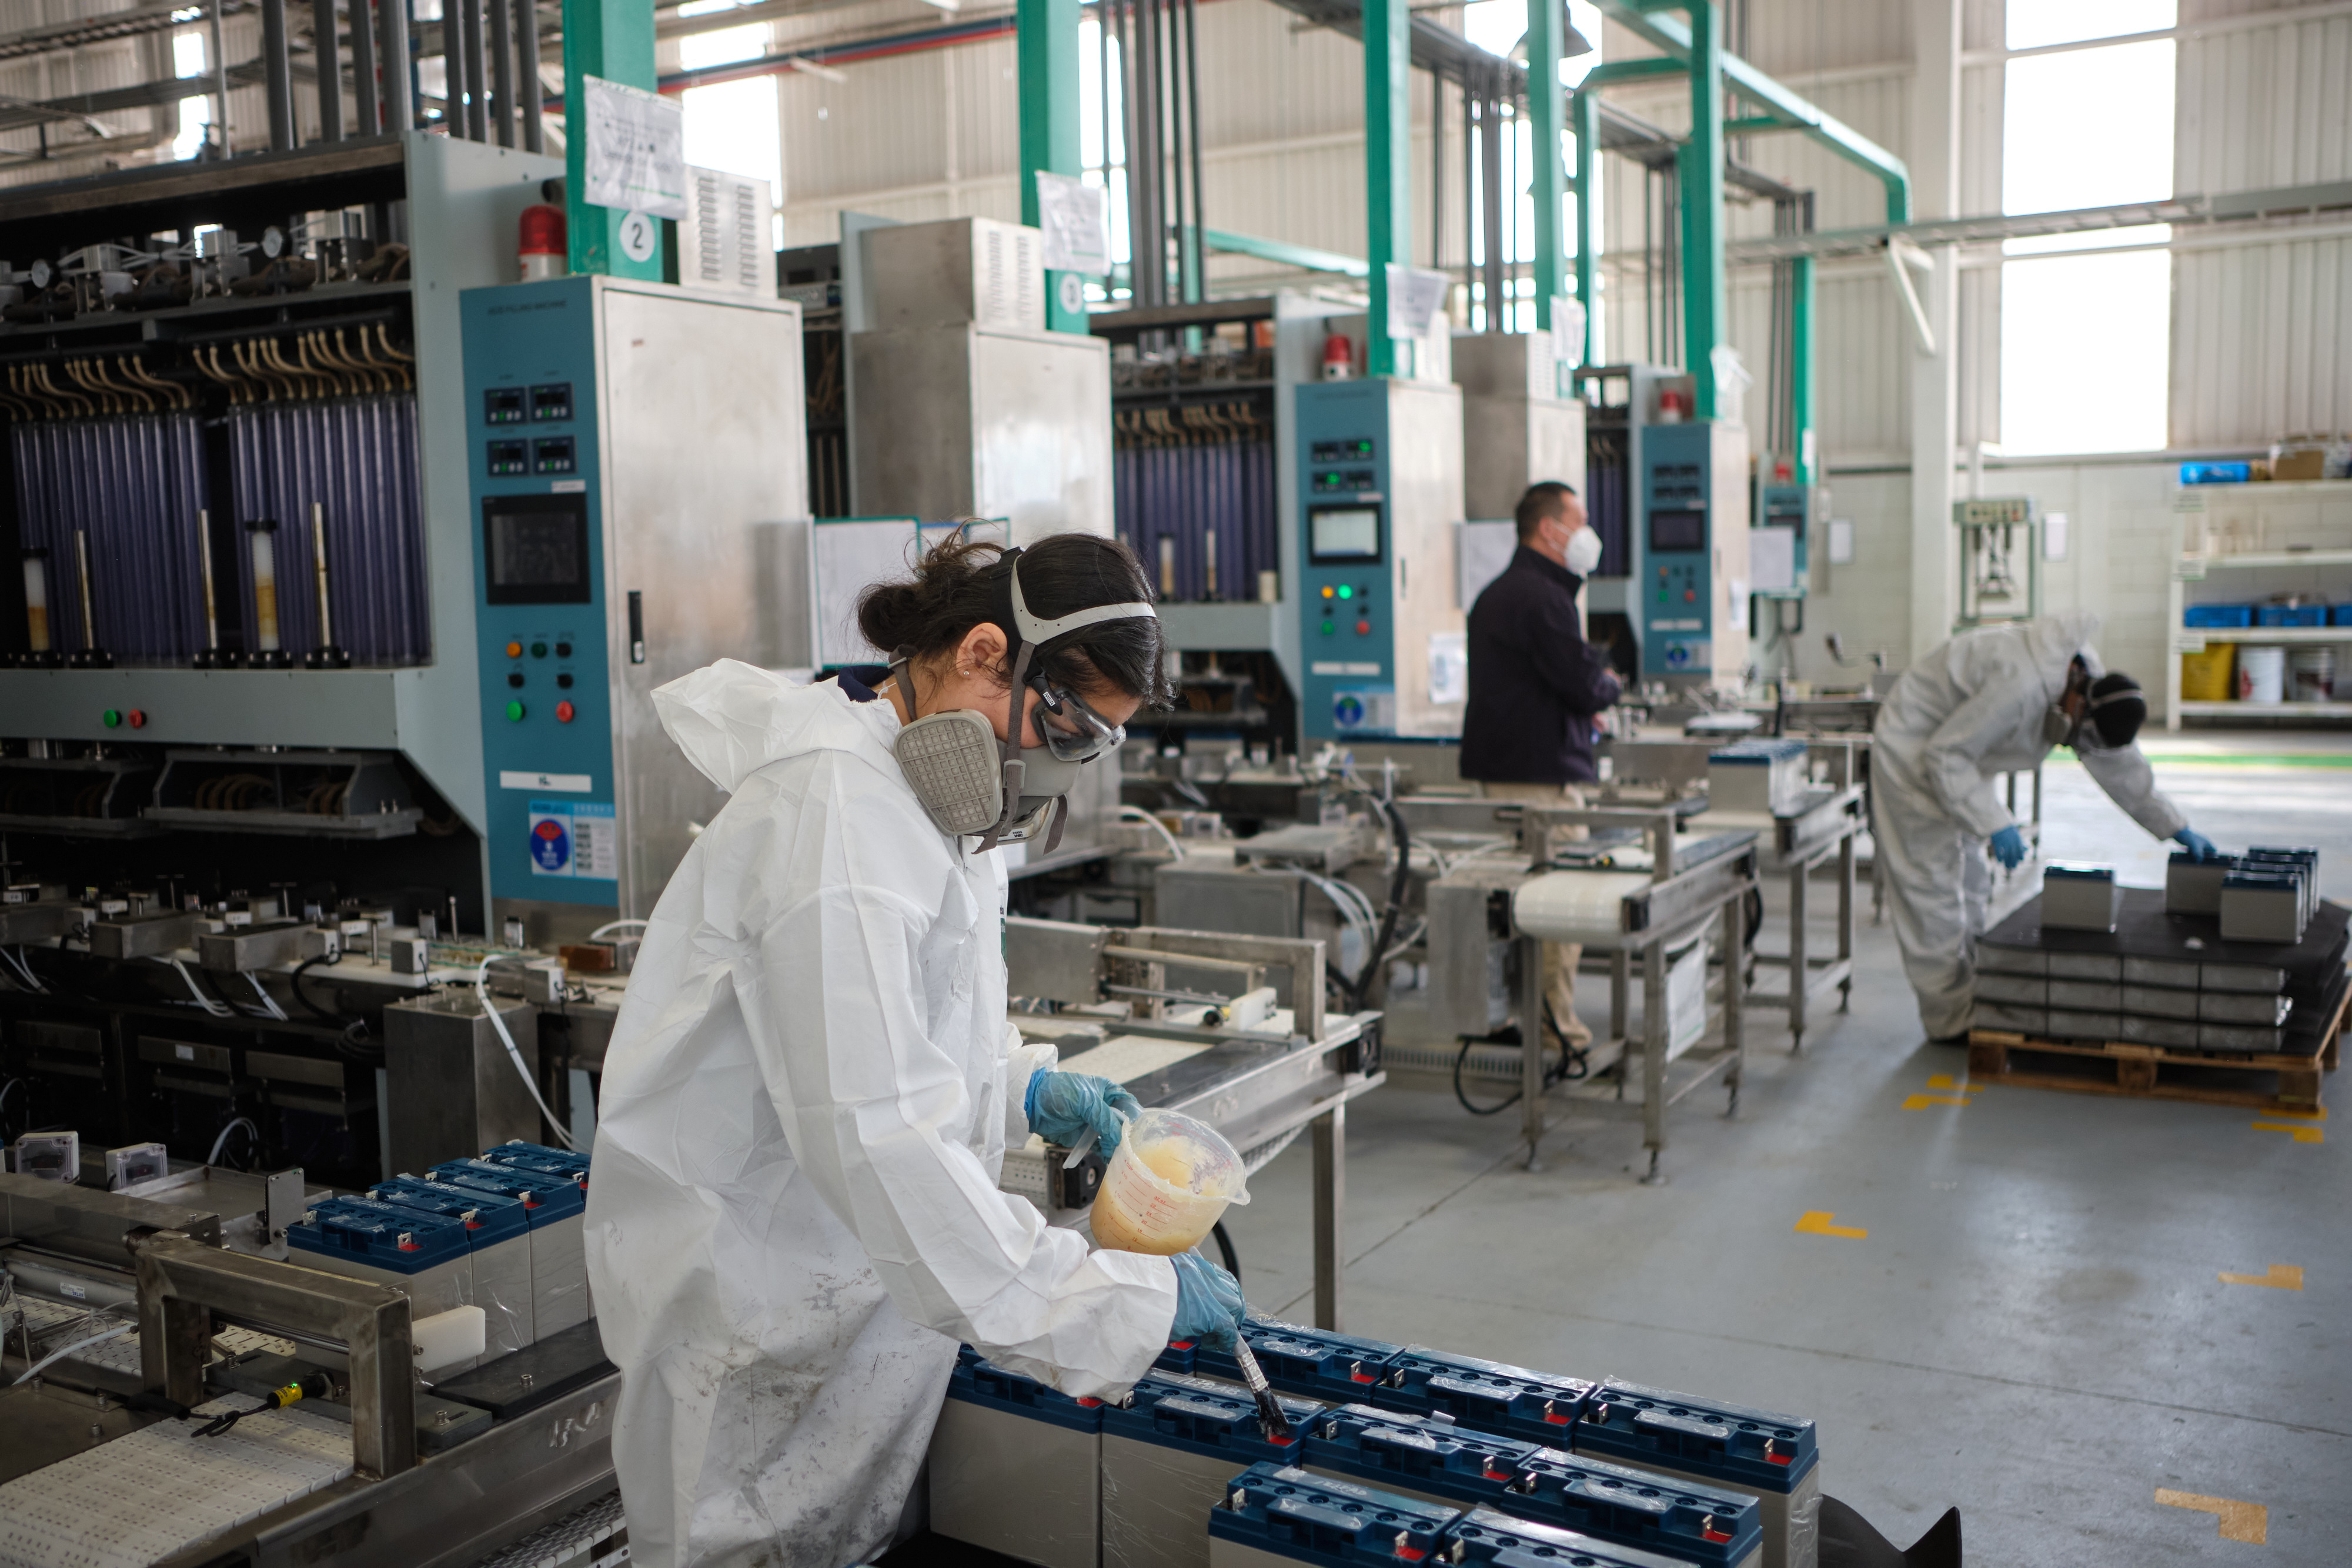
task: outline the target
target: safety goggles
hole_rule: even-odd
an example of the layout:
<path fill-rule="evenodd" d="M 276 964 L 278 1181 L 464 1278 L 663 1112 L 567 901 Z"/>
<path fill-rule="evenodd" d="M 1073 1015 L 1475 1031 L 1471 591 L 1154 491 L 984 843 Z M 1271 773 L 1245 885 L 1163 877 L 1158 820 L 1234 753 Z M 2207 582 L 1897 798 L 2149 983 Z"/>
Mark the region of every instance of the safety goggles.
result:
<path fill-rule="evenodd" d="M 1120 747 L 1127 737 L 1123 726 L 1111 723 L 1089 707 L 1076 693 L 1061 688 L 1039 675 L 1029 682 L 1042 711 L 1036 728 L 1046 747 L 1058 761 L 1086 761 Z"/>

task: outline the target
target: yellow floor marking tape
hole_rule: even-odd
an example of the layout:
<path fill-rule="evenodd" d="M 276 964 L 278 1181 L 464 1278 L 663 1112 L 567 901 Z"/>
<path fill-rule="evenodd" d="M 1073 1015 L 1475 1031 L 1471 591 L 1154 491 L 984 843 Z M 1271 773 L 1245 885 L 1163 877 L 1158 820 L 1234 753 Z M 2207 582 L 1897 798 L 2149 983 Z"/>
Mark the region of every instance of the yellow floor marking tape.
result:
<path fill-rule="evenodd" d="M 1973 1085 L 1965 1076 L 1956 1080 L 1951 1074 L 1937 1073 L 1927 1077 L 1927 1087 L 1932 1091 L 1949 1091 L 1962 1092 L 1973 1092 L 1982 1086 Z"/>
<path fill-rule="evenodd" d="M 1973 1102 L 1964 1094 L 1915 1093 L 1906 1097 L 1902 1103 L 1901 1109 L 1907 1111 L 1920 1110 L 1934 1105 L 1948 1105 L 1967 1106 Z"/>
<path fill-rule="evenodd" d="M 1864 1239 L 1869 1234 L 1866 1228 L 1833 1225 L 1834 1213 L 1831 1211 L 1806 1211 L 1794 1225 L 1793 1229 L 1799 1233 L 1853 1239 Z"/>
<path fill-rule="evenodd" d="M 2232 1284 L 2282 1289 L 2301 1291 L 2304 1287 L 2302 1267 L 2273 1263 L 2264 1275 L 2222 1272 L 2218 1275 L 2220 1281 Z"/>
<path fill-rule="evenodd" d="M 2284 1132 L 2289 1134 L 2294 1141 L 2300 1144 L 2324 1144 L 2324 1132 L 2320 1127 L 2301 1125 L 2290 1123 L 2271 1122 L 2257 1120 L 2251 1124 L 2252 1129 Z"/>
<path fill-rule="evenodd" d="M 2267 1511 L 2263 1505 L 2158 1488 L 2155 1491 L 2155 1501 L 2161 1505 L 2216 1514 L 2218 1521 L 2218 1533 L 2221 1539 L 2257 1544 L 2266 1543 Z"/>

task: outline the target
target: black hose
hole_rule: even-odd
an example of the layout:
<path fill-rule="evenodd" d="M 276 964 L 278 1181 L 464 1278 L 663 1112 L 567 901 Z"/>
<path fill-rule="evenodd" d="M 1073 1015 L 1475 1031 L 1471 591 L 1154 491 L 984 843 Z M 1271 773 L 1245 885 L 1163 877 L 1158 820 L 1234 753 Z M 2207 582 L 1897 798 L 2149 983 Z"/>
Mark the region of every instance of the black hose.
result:
<path fill-rule="evenodd" d="M 341 953 L 338 951 L 332 954 L 321 955 L 306 959 L 298 964 L 292 974 L 290 988 L 295 998 L 306 1009 L 321 1020 L 341 1029 L 347 1029 L 355 1021 L 322 1007 L 311 998 L 303 987 L 304 977 L 312 967 L 321 966 L 331 967 L 340 963 Z"/>
<path fill-rule="evenodd" d="M 1217 1244 L 1224 1269 L 1238 1283 L 1241 1278 L 1241 1270 L 1236 1249 L 1223 1221 L 1219 1220 L 1213 1225 L 1212 1233 Z"/>
<path fill-rule="evenodd" d="M 1345 996 L 1352 1012 L 1366 1010 L 1373 986 L 1383 970 L 1389 946 L 1392 940 L 1409 886 L 1411 838 L 1408 826 L 1393 803 L 1360 786 L 1357 790 L 1382 810 L 1389 820 L 1396 859 L 1388 898 L 1370 952 L 1359 974 L 1352 982 L 1342 980 Z"/>
<path fill-rule="evenodd" d="M 1516 1089 L 1500 1103 L 1482 1108 L 1473 1103 L 1467 1097 L 1463 1086 L 1463 1069 L 1471 1050 L 1479 1041 L 1474 1038 L 1464 1040 L 1452 1072 L 1453 1089 L 1457 1101 L 1466 1112 L 1475 1116 L 1488 1116 L 1500 1113 L 1519 1102 L 1523 1092 Z"/>

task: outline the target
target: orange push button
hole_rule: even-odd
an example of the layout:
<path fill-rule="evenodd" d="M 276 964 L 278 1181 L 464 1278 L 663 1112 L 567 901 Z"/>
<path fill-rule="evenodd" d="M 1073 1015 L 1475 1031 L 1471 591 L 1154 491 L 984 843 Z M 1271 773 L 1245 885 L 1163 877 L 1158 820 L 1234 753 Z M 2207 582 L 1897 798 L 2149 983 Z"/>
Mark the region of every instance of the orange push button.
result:
<path fill-rule="evenodd" d="M 505 655 L 510 659 L 518 659 L 521 657 L 523 653 L 523 644 L 519 641 L 509 641 L 505 647 Z"/>

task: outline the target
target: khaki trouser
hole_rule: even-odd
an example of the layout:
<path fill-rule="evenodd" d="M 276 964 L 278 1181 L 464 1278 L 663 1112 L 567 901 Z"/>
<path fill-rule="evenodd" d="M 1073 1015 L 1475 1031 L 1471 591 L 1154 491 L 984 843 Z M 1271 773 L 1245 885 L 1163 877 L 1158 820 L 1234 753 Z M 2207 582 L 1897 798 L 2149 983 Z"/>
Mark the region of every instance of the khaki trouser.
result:
<path fill-rule="evenodd" d="M 1569 1045 L 1580 1048 L 1591 1042 L 1591 1030 L 1580 1020 L 1574 1008 L 1573 981 L 1582 948 L 1579 944 L 1547 943 L 1543 945 L 1543 983 L 1552 1018 Z M 1581 786 L 1488 781 L 1479 785 L 1484 798 L 1535 805 L 1582 808 L 1584 800 Z M 1584 839 L 1589 831 L 1580 827 L 1556 831 L 1555 839 Z"/>

